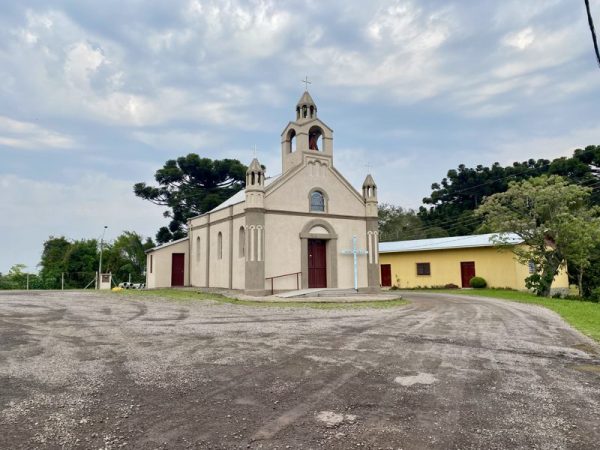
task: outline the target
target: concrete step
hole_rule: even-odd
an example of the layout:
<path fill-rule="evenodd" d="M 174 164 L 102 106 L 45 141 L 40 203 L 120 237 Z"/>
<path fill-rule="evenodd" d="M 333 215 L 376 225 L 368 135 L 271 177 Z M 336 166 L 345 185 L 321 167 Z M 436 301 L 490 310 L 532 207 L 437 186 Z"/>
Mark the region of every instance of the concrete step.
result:
<path fill-rule="evenodd" d="M 358 293 L 353 289 L 342 289 L 322 288 L 320 289 L 305 289 L 285 292 L 283 293 L 275 294 L 276 297 L 284 298 L 325 297 L 348 297 L 364 295 Z"/>
<path fill-rule="evenodd" d="M 326 289 L 316 293 L 316 297 L 348 297 L 360 295 L 365 295 L 359 293 L 353 289 Z"/>

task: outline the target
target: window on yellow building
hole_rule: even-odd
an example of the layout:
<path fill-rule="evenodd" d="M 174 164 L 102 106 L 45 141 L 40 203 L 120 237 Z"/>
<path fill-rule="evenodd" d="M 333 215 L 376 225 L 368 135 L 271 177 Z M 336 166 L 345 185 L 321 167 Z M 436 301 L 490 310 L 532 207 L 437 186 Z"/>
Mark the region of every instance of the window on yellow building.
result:
<path fill-rule="evenodd" d="M 431 272 L 430 263 L 416 263 L 417 273 L 417 275 L 431 275 Z"/>

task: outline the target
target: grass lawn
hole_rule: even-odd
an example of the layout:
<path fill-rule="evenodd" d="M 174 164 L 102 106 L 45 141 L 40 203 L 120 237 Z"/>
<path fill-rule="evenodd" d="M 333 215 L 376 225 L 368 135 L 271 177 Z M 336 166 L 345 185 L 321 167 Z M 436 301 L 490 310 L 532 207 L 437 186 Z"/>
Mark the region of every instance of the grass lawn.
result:
<path fill-rule="evenodd" d="M 144 299 L 161 298 L 180 302 L 203 301 L 213 301 L 246 306 L 267 307 L 305 307 L 317 309 L 364 309 L 368 308 L 373 309 L 380 309 L 396 307 L 405 305 L 410 302 L 401 298 L 385 301 L 334 303 L 298 302 L 263 302 L 232 299 L 219 294 L 206 293 L 189 290 L 167 289 L 157 289 L 155 290 L 125 290 L 117 292 L 111 292 L 111 295 L 118 295 L 134 297 Z"/>
<path fill-rule="evenodd" d="M 600 342 L 600 303 L 587 302 L 583 301 L 548 298 L 541 298 L 529 293 L 516 291 L 488 289 L 479 289 L 477 290 L 440 290 L 435 292 L 441 292 L 464 295 L 481 296 L 503 299 L 523 303 L 536 304 L 548 308 L 557 313 L 566 321 L 576 329 L 596 340 Z"/>

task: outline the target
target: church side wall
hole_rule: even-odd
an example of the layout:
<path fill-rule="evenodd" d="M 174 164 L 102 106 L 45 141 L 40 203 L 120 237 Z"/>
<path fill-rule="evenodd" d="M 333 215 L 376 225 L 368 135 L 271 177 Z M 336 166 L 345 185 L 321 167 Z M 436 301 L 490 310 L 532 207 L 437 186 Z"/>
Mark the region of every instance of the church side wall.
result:
<path fill-rule="evenodd" d="M 230 259 L 229 244 L 231 239 L 230 232 L 230 220 L 225 220 L 218 223 L 211 223 L 210 228 L 210 266 L 209 271 L 210 287 L 229 288 L 229 271 Z M 221 253 L 219 250 L 219 232 L 222 236 L 222 242 Z M 219 214 L 226 218 L 227 209 L 224 214 Z"/>
<path fill-rule="evenodd" d="M 206 227 L 202 228 L 192 229 L 190 234 L 191 242 L 191 255 L 190 253 L 191 271 L 190 278 L 192 286 L 199 287 L 206 287 L 206 268 L 207 238 L 208 236 Z M 200 240 L 198 243 L 198 237 Z"/>
<path fill-rule="evenodd" d="M 232 261 L 233 265 L 232 278 L 232 289 L 245 289 L 245 246 L 242 247 L 242 252 L 240 252 L 240 228 L 245 227 L 245 216 L 240 216 L 233 219 L 233 256 Z M 246 232 L 244 231 L 244 237 Z"/>
<path fill-rule="evenodd" d="M 171 287 L 172 263 L 172 255 L 175 253 L 184 253 L 184 262 L 185 266 L 184 279 L 184 284 L 189 286 L 189 254 L 188 250 L 189 242 L 187 240 L 164 247 L 150 252 L 146 255 L 147 259 L 147 278 L 146 282 L 147 288 L 158 288 Z"/>

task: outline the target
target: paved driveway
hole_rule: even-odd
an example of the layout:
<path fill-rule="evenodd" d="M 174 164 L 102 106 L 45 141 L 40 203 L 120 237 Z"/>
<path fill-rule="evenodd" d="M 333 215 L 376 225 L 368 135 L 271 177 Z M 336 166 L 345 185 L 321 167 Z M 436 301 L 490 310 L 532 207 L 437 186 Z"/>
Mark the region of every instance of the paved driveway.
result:
<path fill-rule="evenodd" d="M 182 302 L 130 299 L 92 293 L 69 292 L 61 293 L 0 293 L 0 448 L 235 448 L 450 448 L 597 448 L 600 441 L 600 362 L 589 342 L 550 312 L 534 306 L 457 296 L 406 293 L 412 303 L 407 307 L 379 310 L 323 310 L 240 306 L 208 302 Z"/>

